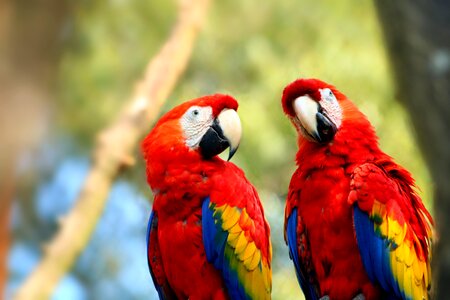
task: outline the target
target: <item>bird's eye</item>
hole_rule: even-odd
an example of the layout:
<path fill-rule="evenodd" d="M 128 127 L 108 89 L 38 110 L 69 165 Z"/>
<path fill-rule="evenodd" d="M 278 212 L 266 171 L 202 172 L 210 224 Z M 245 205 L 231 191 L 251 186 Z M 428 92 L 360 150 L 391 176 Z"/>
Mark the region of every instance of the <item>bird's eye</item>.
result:
<path fill-rule="evenodd" d="M 197 116 L 199 114 L 199 110 L 198 109 L 194 109 L 192 112 L 193 116 Z"/>
<path fill-rule="evenodd" d="M 330 89 L 329 91 L 329 97 L 334 97 L 334 95 L 332 91 Z"/>

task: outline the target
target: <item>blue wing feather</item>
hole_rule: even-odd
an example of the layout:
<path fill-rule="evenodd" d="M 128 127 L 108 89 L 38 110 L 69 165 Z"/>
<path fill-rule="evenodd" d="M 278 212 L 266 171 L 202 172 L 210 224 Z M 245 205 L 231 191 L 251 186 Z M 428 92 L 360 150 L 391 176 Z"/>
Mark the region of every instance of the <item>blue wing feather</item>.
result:
<path fill-rule="evenodd" d="M 150 247 L 150 234 L 153 234 L 152 229 L 156 229 L 157 225 L 157 218 L 154 217 L 154 211 L 152 211 L 150 215 L 148 224 L 147 229 L 146 243 L 147 245 L 147 251 L 149 251 Z M 147 253 L 148 265 L 149 270 L 155 287 L 158 293 L 160 299 L 163 300 L 167 299 L 165 296 L 162 286 L 158 284 L 158 283 L 152 270 L 149 259 L 149 253 Z M 156 234 L 156 232 L 153 233 Z"/>
<path fill-rule="evenodd" d="M 292 212 L 287 221 L 287 229 L 286 227 L 287 235 L 287 241 L 289 249 L 290 255 L 294 263 L 296 271 L 297 278 L 299 282 L 306 299 L 316 300 L 318 297 L 314 286 L 310 284 L 306 277 L 304 277 L 308 275 L 303 273 L 298 251 L 297 240 L 297 208 L 294 208 Z"/>
<path fill-rule="evenodd" d="M 214 217 L 214 208 L 210 206 L 210 198 L 208 197 L 203 201 L 202 208 L 202 229 L 203 241 L 207 258 L 208 261 L 214 265 L 217 269 L 221 271 L 229 295 L 231 299 L 242 300 L 249 299 L 240 283 L 237 275 L 230 264 L 230 260 L 226 258 L 234 253 L 227 253 L 232 250 L 227 247 L 228 232 L 222 230 L 221 225 L 217 218 Z"/>
<path fill-rule="evenodd" d="M 208 261 L 215 261 L 217 258 L 217 252 L 214 248 L 214 244 L 213 240 L 215 239 L 217 230 L 214 222 L 213 211 L 209 209 L 209 197 L 202 203 L 202 234 L 205 250 L 206 256 Z"/>
<path fill-rule="evenodd" d="M 397 299 L 402 295 L 404 299 L 407 299 L 406 295 L 399 290 L 397 282 L 392 273 L 390 263 L 390 247 L 389 242 L 378 235 L 374 229 L 375 225 L 367 213 L 364 212 L 354 203 L 353 213 L 356 236 L 361 257 L 366 271 L 369 277 L 372 282 L 380 284 L 386 292 L 390 295 L 390 299 Z M 391 294 L 394 293 L 397 297 Z"/>
<path fill-rule="evenodd" d="M 359 248 L 361 255 L 362 261 L 369 278 L 373 282 L 375 282 L 375 275 L 373 270 L 371 260 L 372 262 L 370 247 L 369 236 L 372 234 L 370 229 L 371 223 L 370 219 L 355 205 L 354 212 L 354 224 Z"/>

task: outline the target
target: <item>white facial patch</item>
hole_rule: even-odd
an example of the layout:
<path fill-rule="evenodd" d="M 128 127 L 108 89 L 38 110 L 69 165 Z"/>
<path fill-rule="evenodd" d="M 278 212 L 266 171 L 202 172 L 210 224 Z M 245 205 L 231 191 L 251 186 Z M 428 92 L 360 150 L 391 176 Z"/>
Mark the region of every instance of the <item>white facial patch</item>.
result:
<path fill-rule="evenodd" d="M 212 107 L 206 107 L 194 106 L 189 108 L 181 118 L 180 121 L 186 141 L 186 145 L 191 148 L 197 147 L 201 140 L 203 136 L 211 126 L 213 122 Z"/>
<path fill-rule="evenodd" d="M 328 88 L 323 88 L 325 89 L 319 89 L 321 95 L 321 99 L 319 102 L 320 105 L 330 120 L 334 123 L 337 128 L 339 128 L 342 122 L 342 110 L 338 102 L 338 101 L 332 91 Z"/>

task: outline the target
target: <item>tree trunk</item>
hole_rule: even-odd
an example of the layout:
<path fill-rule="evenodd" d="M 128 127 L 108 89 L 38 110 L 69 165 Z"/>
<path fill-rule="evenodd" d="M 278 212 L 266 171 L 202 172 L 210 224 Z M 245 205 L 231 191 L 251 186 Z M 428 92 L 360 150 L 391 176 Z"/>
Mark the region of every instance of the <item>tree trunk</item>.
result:
<path fill-rule="evenodd" d="M 436 289 L 436 299 L 445 299 L 450 292 L 450 139 L 450 1 L 444 0 L 434 0 L 430 1 L 422 0 L 376 0 L 375 2 L 385 37 L 387 50 L 391 60 L 399 98 L 409 112 L 417 134 L 418 143 L 423 152 L 435 184 L 435 216 L 439 240 L 433 259 L 434 285 Z"/>

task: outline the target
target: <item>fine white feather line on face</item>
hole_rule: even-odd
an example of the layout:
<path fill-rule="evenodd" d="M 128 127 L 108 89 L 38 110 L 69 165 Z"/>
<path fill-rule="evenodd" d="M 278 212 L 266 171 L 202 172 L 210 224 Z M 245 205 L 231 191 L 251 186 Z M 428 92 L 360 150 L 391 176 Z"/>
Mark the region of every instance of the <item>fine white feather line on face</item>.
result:
<path fill-rule="evenodd" d="M 295 99 L 293 103 L 293 107 L 296 114 L 301 124 L 306 131 L 310 134 L 314 136 L 318 136 L 317 129 L 317 121 L 316 116 L 319 107 L 317 102 L 312 99 L 309 95 L 305 95 Z"/>
<path fill-rule="evenodd" d="M 319 89 L 319 91 L 321 95 L 321 99 L 319 103 L 329 119 L 333 122 L 337 129 L 339 129 L 342 122 L 342 110 L 335 96 L 329 88 L 325 88 L 323 89 Z"/>
<path fill-rule="evenodd" d="M 242 133 L 242 128 L 240 119 L 236 111 L 232 109 L 224 109 L 219 115 L 217 119 L 225 137 L 226 137 L 230 145 L 230 149 L 236 149 L 239 145 Z"/>
<path fill-rule="evenodd" d="M 211 126 L 213 122 L 213 116 L 211 107 L 205 107 L 193 106 L 187 110 L 180 120 L 180 122 L 186 142 L 187 146 L 192 149 L 198 147 L 199 144 L 203 136 Z"/>

